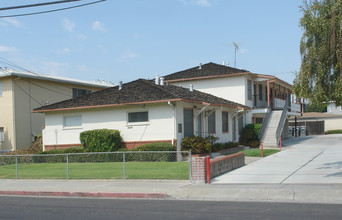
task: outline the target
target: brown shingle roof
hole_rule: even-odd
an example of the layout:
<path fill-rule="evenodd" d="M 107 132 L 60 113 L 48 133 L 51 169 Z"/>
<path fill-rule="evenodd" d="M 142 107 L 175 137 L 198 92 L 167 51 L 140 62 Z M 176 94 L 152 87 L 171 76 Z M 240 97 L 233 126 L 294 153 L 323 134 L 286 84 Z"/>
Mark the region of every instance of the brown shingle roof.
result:
<path fill-rule="evenodd" d="M 170 101 L 178 101 L 201 102 L 209 103 L 212 105 L 217 105 L 248 109 L 249 107 L 205 93 L 196 90 L 192 91 L 188 89 L 171 85 L 157 85 L 150 81 L 142 79 L 124 84 L 120 91 L 118 86 L 109 88 L 102 90 L 76 98 L 41 107 L 33 110 L 34 112 L 57 111 L 62 110 L 86 108 L 104 107 L 109 106 L 131 104 Z"/>
<path fill-rule="evenodd" d="M 198 66 L 171 74 L 165 76 L 165 80 L 170 81 L 174 80 L 187 79 L 215 76 L 219 76 L 232 74 L 243 73 L 249 73 L 249 71 L 241 69 L 233 68 L 231 67 L 210 62 L 201 66 L 201 68 Z"/>

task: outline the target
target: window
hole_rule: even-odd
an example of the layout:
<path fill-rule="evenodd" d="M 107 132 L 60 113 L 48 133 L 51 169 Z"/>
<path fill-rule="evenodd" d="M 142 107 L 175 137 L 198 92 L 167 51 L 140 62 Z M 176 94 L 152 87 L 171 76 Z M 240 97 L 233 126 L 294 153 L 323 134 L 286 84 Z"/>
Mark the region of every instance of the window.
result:
<path fill-rule="evenodd" d="M 211 113 L 208 117 L 208 133 L 211 134 L 216 133 L 216 129 L 215 126 L 216 128 L 215 117 L 215 111 Z"/>
<path fill-rule="evenodd" d="M 248 80 L 247 83 L 248 89 L 247 87 L 248 91 L 248 100 L 252 100 L 252 84 L 251 80 Z"/>
<path fill-rule="evenodd" d="M 84 95 L 87 94 L 91 93 L 91 90 L 81 89 L 77 88 L 73 88 L 72 90 L 73 96 L 73 98 L 76 98 Z"/>
<path fill-rule="evenodd" d="M 147 111 L 145 112 L 132 112 L 128 113 L 128 121 L 129 123 L 140 122 L 147 122 L 148 120 L 148 113 Z"/>
<path fill-rule="evenodd" d="M 0 97 L 1 97 L 3 92 L 1 91 L 3 91 L 2 87 L 2 83 L 0 81 Z"/>
<path fill-rule="evenodd" d="M 228 132 L 229 130 L 228 116 L 228 112 L 222 112 L 222 132 Z"/>
<path fill-rule="evenodd" d="M 64 117 L 64 127 L 81 127 L 82 125 L 82 116 L 68 116 Z"/>
<path fill-rule="evenodd" d="M 0 127 L 0 142 L 4 142 L 5 141 L 4 134 L 4 128 L 2 127 Z"/>
<path fill-rule="evenodd" d="M 262 96 L 263 96 L 262 91 L 263 89 L 261 88 L 263 88 L 261 84 L 259 84 L 258 88 L 259 86 L 259 100 L 263 101 L 261 100 L 263 99 Z"/>

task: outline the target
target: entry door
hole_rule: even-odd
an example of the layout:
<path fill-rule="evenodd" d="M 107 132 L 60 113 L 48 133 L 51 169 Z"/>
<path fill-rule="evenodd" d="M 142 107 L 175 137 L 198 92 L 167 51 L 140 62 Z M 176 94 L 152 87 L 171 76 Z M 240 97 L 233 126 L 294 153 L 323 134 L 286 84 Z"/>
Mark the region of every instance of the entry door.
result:
<path fill-rule="evenodd" d="M 198 114 L 197 121 L 197 136 L 203 137 L 202 136 L 202 112 L 199 116 Z"/>
<path fill-rule="evenodd" d="M 184 137 L 188 137 L 193 135 L 194 133 L 193 116 L 193 110 L 191 109 L 184 109 Z"/>

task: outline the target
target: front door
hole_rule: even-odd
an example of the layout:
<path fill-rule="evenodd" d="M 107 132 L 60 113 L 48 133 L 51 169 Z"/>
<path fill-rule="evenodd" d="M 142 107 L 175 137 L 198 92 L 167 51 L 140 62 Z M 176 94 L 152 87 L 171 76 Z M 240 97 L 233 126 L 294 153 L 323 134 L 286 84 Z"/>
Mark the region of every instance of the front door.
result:
<path fill-rule="evenodd" d="M 193 116 L 193 110 L 191 109 L 184 109 L 184 137 L 188 137 L 193 135 L 194 133 Z"/>
<path fill-rule="evenodd" d="M 197 136 L 203 137 L 202 136 L 202 113 L 198 115 L 197 120 Z"/>

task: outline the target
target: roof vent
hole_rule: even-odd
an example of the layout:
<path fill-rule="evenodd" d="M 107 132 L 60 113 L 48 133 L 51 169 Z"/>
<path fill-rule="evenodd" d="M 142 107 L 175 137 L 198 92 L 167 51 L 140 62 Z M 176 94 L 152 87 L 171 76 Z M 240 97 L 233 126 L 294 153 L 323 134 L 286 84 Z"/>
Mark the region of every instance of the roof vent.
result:
<path fill-rule="evenodd" d="M 155 84 L 158 85 L 159 85 L 159 75 L 157 74 L 155 78 Z"/>
<path fill-rule="evenodd" d="M 202 63 L 200 63 L 199 68 L 199 70 L 202 69 Z"/>
<path fill-rule="evenodd" d="M 192 93 L 193 91 L 193 86 L 194 85 L 190 84 L 189 89 Z"/>
<path fill-rule="evenodd" d="M 164 86 L 165 77 L 164 79 L 164 77 L 160 77 L 160 85 L 163 86 Z"/>
<path fill-rule="evenodd" d="M 119 81 L 119 90 L 122 90 L 122 81 Z"/>

